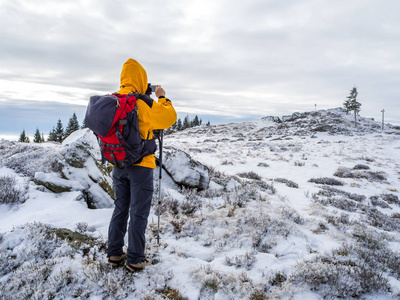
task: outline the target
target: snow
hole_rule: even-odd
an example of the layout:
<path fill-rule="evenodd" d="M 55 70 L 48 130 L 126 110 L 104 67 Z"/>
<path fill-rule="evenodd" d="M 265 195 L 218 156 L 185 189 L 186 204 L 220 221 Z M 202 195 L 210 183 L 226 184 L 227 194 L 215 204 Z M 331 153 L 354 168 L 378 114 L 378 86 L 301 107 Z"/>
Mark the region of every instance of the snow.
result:
<path fill-rule="evenodd" d="M 51 267 L 45 257 L 35 258 L 28 251 L 37 251 L 43 241 L 31 236 L 35 224 L 76 231 L 80 224 L 87 224 L 87 229 L 83 233 L 103 242 L 107 240 L 109 222 L 112 212 L 107 194 L 100 186 L 89 179 L 97 181 L 104 176 L 97 167 L 98 151 L 97 141 L 89 130 L 81 130 L 74 133 L 60 145 L 52 143 L 40 145 L 43 149 L 50 149 L 60 156 L 74 153 L 83 140 L 94 156 L 87 155 L 83 169 L 62 163 L 64 178 L 53 171 L 37 169 L 35 180 L 54 183 L 59 186 L 71 187 L 71 191 L 56 194 L 37 184 L 29 176 L 14 170 L 11 164 L 3 165 L 0 161 L 0 176 L 14 176 L 18 184 L 28 185 L 26 202 L 16 205 L 0 204 L 0 258 L 18 257 L 25 265 L 36 264 L 41 268 L 51 268 L 50 278 L 64 278 L 67 269 L 77 290 L 82 286 L 91 291 L 91 299 L 104 299 L 115 289 L 115 298 L 142 299 L 147 296 L 162 300 L 166 287 L 175 290 L 188 299 L 249 299 L 252 294 L 260 291 L 270 298 L 295 299 L 320 299 L 334 297 L 344 283 L 332 283 L 332 295 L 322 284 L 315 290 L 310 289 L 317 282 L 303 278 L 290 278 L 294 274 L 308 274 L 302 265 L 330 264 L 340 267 L 338 261 L 347 262 L 348 255 L 334 253 L 346 244 L 354 247 L 352 255 L 355 264 L 362 263 L 356 251 L 368 251 L 362 244 L 375 239 L 379 240 L 374 253 L 391 253 L 391 257 L 400 256 L 400 220 L 394 216 L 400 213 L 400 203 L 383 201 L 387 205 L 374 207 L 369 197 L 383 195 L 400 196 L 400 131 L 389 126 L 383 132 L 371 119 L 361 118 L 358 130 L 352 127 L 353 116 L 345 115 L 340 109 L 282 116 L 283 123 L 277 123 L 277 117 L 269 117 L 259 121 L 215 126 L 200 126 L 165 136 L 164 143 L 179 150 L 170 169 L 180 179 L 190 177 L 199 168 L 187 168 L 187 156 L 210 169 L 208 189 L 200 192 L 194 189 L 180 189 L 164 172 L 161 224 L 161 244 L 157 245 L 155 239 L 157 224 L 158 171 L 155 172 L 155 193 L 147 233 L 147 252 L 161 261 L 138 274 L 130 275 L 120 269 L 105 268 L 105 254 L 99 245 L 90 247 L 89 255 L 73 248 L 66 242 L 54 242 Z M 383 299 L 398 296 L 400 289 L 400 274 L 393 266 L 376 264 L 377 272 L 384 274 L 390 289 L 367 291 L 362 294 L 366 299 Z M 368 171 L 383 175 L 384 180 L 368 177 L 340 178 L 334 175 L 339 168 L 353 169 L 357 164 L 368 165 Z M 0 283 L 10 295 L 17 293 L 8 282 L 16 282 L 16 273 L 22 266 L 16 265 L 14 271 L 0 273 Z M 343 181 L 344 186 L 332 186 L 313 183 L 309 179 L 325 177 Z M 87 191 L 98 200 L 102 208 L 89 210 L 82 191 Z M 73 298 L 73 288 L 65 283 L 62 297 Z M 328 132 L 314 131 L 318 126 L 327 125 L 334 126 Z M 346 193 L 362 195 L 364 200 L 354 201 Z M 291 187 L 277 178 L 295 182 L 299 188 Z M 251 172 L 257 174 L 261 179 L 242 177 Z M 4 160 L 18 162 L 3 152 Z M 379 223 L 379 212 L 389 223 Z M 348 293 L 358 290 L 347 283 Z M 284 274 L 286 279 L 281 282 L 273 280 Z M 375 220 L 368 214 L 376 208 Z M 4 140 L 3 147 L 13 147 Z M 40 287 L 36 293 L 47 294 Z M 355 209 L 346 208 L 350 203 Z M 323 186 L 337 190 L 326 190 Z"/>

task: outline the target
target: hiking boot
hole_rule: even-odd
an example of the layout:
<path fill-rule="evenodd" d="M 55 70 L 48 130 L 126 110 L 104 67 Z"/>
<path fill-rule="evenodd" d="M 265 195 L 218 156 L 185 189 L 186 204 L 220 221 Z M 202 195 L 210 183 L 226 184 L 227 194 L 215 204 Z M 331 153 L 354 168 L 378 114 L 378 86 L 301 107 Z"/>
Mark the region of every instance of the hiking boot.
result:
<path fill-rule="evenodd" d="M 146 267 L 151 265 L 152 264 L 152 260 L 148 258 L 147 258 L 142 261 L 142 262 L 135 264 L 126 264 L 126 269 L 130 271 L 131 272 L 136 272 L 141 271 Z"/>
<path fill-rule="evenodd" d="M 108 263 L 112 265 L 113 266 L 119 266 L 123 264 L 123 263 L 126 259 L 126 255 L 124 252 L 122 255 L 118 256 L 107 256 L 108 258 Z"/>

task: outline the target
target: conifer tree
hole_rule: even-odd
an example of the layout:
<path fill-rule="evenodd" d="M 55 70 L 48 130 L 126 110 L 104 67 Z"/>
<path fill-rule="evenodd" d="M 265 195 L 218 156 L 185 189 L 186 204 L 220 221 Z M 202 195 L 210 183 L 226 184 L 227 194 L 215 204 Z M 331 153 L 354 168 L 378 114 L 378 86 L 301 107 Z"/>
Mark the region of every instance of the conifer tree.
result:
<path fill-rule="evenodd" d="M 40 143 L 44 142 L 44 139 L 43 141 L 42 136 L 38 128 L 37 128 L 35 133 L 34 136 L 33 142 L 36 143 Z"/>
<path fill-rule="evenodd" d="M 80 129 L 76 114 L 74 112 L 72 117 L 69 120 L 69 122 L 65 131 L 63 139 L 65 139 L 67 137 L 73 132 Z"/>
<path fill-rule="evenodd" d="M 85 123 L 85 119 L 84 119 L 81 126 L 81 129 L 87 128 L 86 124 Z"/>
<path fill-rule="evenodd" d="M 49 132 L 48 141 L 56 141 L 56 131 L 54 126 L 53 129 Z"/>
<path fill-rule="evenodd" d="M 179 131 L 183 130 L 182 122 L 180 118 L 177 120 L 177 124 L 176 129 Z"/>
<path fill-rule="evenodd" d="M 189 120 L 189 116 L 188 115 L 184 118 L 183 125 L 183 129 L 190 128 L 191 126 L 191 124 Z"/>
<path fill-rule="evenodd" d="M 199 126 L 201 124 L 197 115 L 196 115 L 193 121 L 192 122 L 192 127 Z"/>
<path fill-rule="evenodd" d="M 350 94 L 351 95 L 347 96 L 347 100 L 344 103 L 344 108 L 347 114 L 348 113 L 352 111 L 354 112 L 354 118 L 355 126 L 357 126 L 357 115 L 360 111 L 361 103 L 358 102 L 357 99 L 358 94 L 357 87 L 353 87 L 350 92 Z"/>
<path fill-rule="evenodd" d="M 28 136 L 26 135 L 25 130 L 24 128 L 22 132 L 23 133 L 21 133 L 18 141 L 21 142 L 25 143 L 29 143 L 30 141 Z"/>
<path fill-rule="evenodd" d="M 57 123 L 57 125 L 55 131 L 55 141 L 58 142 L 62 142 L 64 138 L 64 131 L 63 126 L 60 118 Z"/>

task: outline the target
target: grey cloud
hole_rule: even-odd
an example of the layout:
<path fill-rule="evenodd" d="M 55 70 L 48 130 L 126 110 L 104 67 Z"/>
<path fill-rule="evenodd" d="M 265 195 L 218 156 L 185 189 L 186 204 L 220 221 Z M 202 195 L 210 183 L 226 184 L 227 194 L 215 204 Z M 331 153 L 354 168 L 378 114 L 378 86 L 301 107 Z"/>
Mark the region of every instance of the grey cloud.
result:
<path fill-rule="evenodd" d="M 230 115 L 239 118 L 252 117 L 275 112 L 312 109 L 314 102 L 318 101 L 318 107 L 325 108 L 341 106 L 352 85 L 357 85 L 363 101 L 362 114 L 372 115 L 383 106 L 399 111 L 398 105 L 400 64 L 398 56 L 400 49 L 400 26 L 397 14 L 400 2 L 393 0 L 380 3 L 370 0 L 324 2 L 312 0 L 268 1 L 255 0 L 235 2 L 177 1 L 109 1 L 101 0 L 89 9 L 84 1 L 62 2 L 68 9 L 45 15 L 37 12 L 23 1 L 14 1 L 4 4 L 0 20 L 0 38 L 3 42 L 0 48 L 1 78 L 31 82 L 38 82 L 110 92 L 118 90 L 120 70 L 125 60 L 130 57 L 137 58 L 147 69 L 150 81 L 164 85 L 177 107 L 183 109 L 182 113 L 209 110 L 209 115 Z M 44 1 L 42 5 L 54 3 Z M 186 109 L 189 103 L 194 107 Z"/>

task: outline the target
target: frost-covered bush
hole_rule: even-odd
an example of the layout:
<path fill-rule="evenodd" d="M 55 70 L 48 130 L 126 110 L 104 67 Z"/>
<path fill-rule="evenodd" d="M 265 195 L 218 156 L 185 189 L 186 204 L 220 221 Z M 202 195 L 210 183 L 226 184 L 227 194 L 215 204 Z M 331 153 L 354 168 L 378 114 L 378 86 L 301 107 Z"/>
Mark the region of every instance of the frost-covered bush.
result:
<path fill-rule="evenodd" d="M 380 197 L 382 200 L 390 204 L 395 204 L 399 206 L 400 206 L 400 201 L 397 195 L 391 194 L 381 194 Z"/>
<path fill-rule="evenodd" d="M 284 219 L 293 221 L 296 224 L 302 225 L 305 222 L 303 217 L 292 208 L 288 206 L 283 206 L 285 207 L 282 207 L 280 212 L 282 216 Z"/>
<path fill-rule="evenodd" d="M 288 278 L 287 277 L 285 274 L 278 271 L 275 275 L 270 277 L 269 282 L 270 285 L 275 286 L 282 286 L 283 283 L 287 281 Z"/>
<path fill-rule="evenodd" d="M 355 243 L 346 243 L 337 249 L 333 250 L 331 254 L 323 255 L 319 255 L 311 261 L 304 261 L 299 263 L 290 278 L 292 283 L 301 285 L 305 283 L 309 285 L 312 290 L 318 291 L 321 296 L 325 298 L 341 298 L 356 297 L 358 298 L 364 294 L 378 292 L 386 292 L 390 291 L 387 277 L 383 274 L 391 274 L 398 278 L 400 266 L 400 254 L 392 251 L 388 246 L 386 241 L 387 237 L 377 231 L 371 230 L 365 227 L 357 226 L 354 230 Z"/>
<path fill-rule="evenodd" d="M 161 199 L 160 212 L 162 214 L 169 214 L 175 216 L 179 214 L 188 215 L 193 215 L 202 206 L 202 202 L 198 194 L 196 189 L 182 188 L 179 191 L 179 200 L 174 195 L 167 194 Z M 158 205 L 154 200 L 153 205 L 157 215 L 158 212 Z"/>
<path fill-rule="evenodd" d="M 340 298 L 359 297 L 364 294 L 374 292 L 385 291 L 389 291 L 388 280 L 375 270 L 366 265 L 356 265 L 350 261 L 341 261 L 334 258 L 324 257 L 318 257 L 315 261 L 307 262 L 303 262 L 297 265 L 295 272 L 290 276 L 290 281 L 295 284 L 308 284 L 312 290 L 317 291 L 324 298 Z"/>
<path fill-rule="evenodd" d="M 218 293 L 219 298 L 228 299 L 249 299 L 256 300 L 268 299 L 265 294 L 260 291 L 260 287 L 255 286 L 251 279 L 249 277 L 246 272 L 238 273 L 224 273 L 213 270 L 209 265 L 198 267 L 193 271 L 192 275 L 196 282 L 196 283 L 200 285 L 200 290 L 199 299 L 214 299 L 216 294 Z"/>
<path fill-rule="evenodd" d="M 255 256 L 256 253 L 252 252 L 250 253 L 248 252 L 243 255 L 236 255 L 232 257 L 226 256 L 225 257 L 225 261 L 228 266 L 234 266 L 237 268 L 245 268 L 246 270 L 250 270 L 253 268 L 254 264 L 257 260 Z"/>
<path fill-rule="evenodd" d="M 397 278 L 400 278 L 400 253 L 390 249 L 387 242 L 389 236 L 374 230 L 369 230 L 364 227 L 359 227 L 354 230 L 353 235 L 357 241 L 357 245 L 344 245 L 336 251 L 339 253 L 343 253 L 348 256 L 356 256 L 359 258 L 360 262 L 368 265 L 372 268 L 386 272 L 388 272 Z"/>
<path fill-rule="evenodd" d="M 270 167 L 267 163 L 263 162 L 261 162 L 256 165 L 259 167 L 266 167 L 264 168 Z"/>
<path fill-rule="evenodd" d="M 365 168 L 358 169 L 354 169 L 357 170 L 353 172 L 353 170 L 348 168 L 340 167 L 334 174 L 334 176 L 336 176 L 340 178 L 346 178 L 365 179 L 371 181 L 381 181 L 379 182 L 386 180 L 386 177 L 382 174 L 385 174 L 383 172 L 365 171 L 357 171 L 360 170 L 365 170 Z"/>
<path fill-rule="evenodd" d="M 379 196 L 371 196 L 370 199 L 371 204 L 374 206 L 378 206 L 382 208 L 390 208 L 390 205 L 386 202 L 382 200 L 381 200 Z"/>
<path fill-rule="evenodd" d="M 0 243 L 0 266 L 0 276 L 7 275 L 7 279 L 0 282 L 0 299 L 89 299 L 93 298 L 110 299 L 163 299 L 166 294 L 180 295 L 172 292 L 168 285 L 174 274 L 168 270 L 164 271 L 150 267 L 143 271 L 140 282 L 136 282 L 137 276 L 133 276 L 122 268 L 113 268 L 107 264 L 103 241 L 99 240 L 64 229 L 52 228 L 36 222 L 19 227 L 5 234 L 3 239 Z"/>
<path fill-rule="evenodd" d="M 356 170 L 368 170 L 371 168 L 367 165 L 362 164 L 358 164 L 354 166 L 353 169 Z"/>
<path fill-rule="evenodd" d="M 321 178 L 312 178 L 308 181 L 310 182 L 318 184 L 331 185 L 339 186 L 343 186 L 344 184 L 344 182 L 338 180 L 333 178 L 323 177 Z"/>
<path fill-rule="evenodd" d="M 35 173 L 40 171 L 47 173 L 53 172 L 60 173 L 62 168 L 59 162 L 62 160 L 62 156 L 52 148 L 46 148 L 27 144 L 15 143 L 11 143 L 4 149 L 0 151 L 0 157 L 2 157 L 2 163 L 7 167 L 12 169 L 17 172 L 33 178 Z"/>
<path fill-rule="evenodd" d="M 88 223 L 84 222 L 80 222 L 76 223 L 76 231 L 82 234 L 86 232 L 88 228 Z"/>
<path fill-rule="evenodd" d="M 28 187 L 26 183 L 18 184 L 15 176 L 0 176 L 0 204 L 19 204 L 24 203 L 27 199 L 27 193 Z"/>
<path fill-rule="evenodd" d="M 240 177 L 250 179 L 257 180 L 261 180 L 262 178 L 261 176 L 256 173 L 252 171 L 248 172 L 244 172 L 236 174 Z"/>
<path fill-rule="evenodd" d="M 246 186 L 248 188 L 255 188 L 255 189 L 260 191 L 269 192 L 272 194 L 276 194 L 276 189 L 272 183 L 270 184 L 262 180 L 259 180 L 255 181 L 249 185 L 243 185 Z"/>
<path fill-rule="evenodd" d="M 298 184 L 290 180 L 283 178 L 275 178 L 274 181 L 286 184 L 289 187 L 293 188 L 297 188 L 299 187 Z"/>
<path fill-rule="evenodd" d="M 329 224 L 331 224 L 340 229 L 347 229 L 349 225 L 354 225 L 354 221 L 350 220 L 348 215 L 343 213 L 339 216 L 335 216 L 331 215 L 326 216 L 326 219 Z"/>
<path fill-rule="evenodd" d="M 327 197 L 332 197 L 337 195 L 341 195 L 346 196 L 346 198 L 359 202 L 362 202 L 367 198 L 363 195 L 352 193 L 347 192 L 330 186 L 323 186 L 321 191 L 320 194 Z"/>
<path fill-rule="evenodd" d="M 392 218 L 385 214 L 374 208 L 366 210 L 366 222 L 372 226 L 388 231 L 396 231 L 400 230 L 400 220 L 396 218 Z"/>
<path fill-rule="evenodd" d="M 363 209 L 365 206 L 358 201 L 358 197 L 357 200 L 354 200 L 347 195 L 342 193 L 335 192 L 336 188 L 332 190 L 321 190 L 317 193 L 314 193 L 312 197 L 314 201 L 318 202 L 325 206 L 329 205 L 345 211 L 354 212 Z"/>

